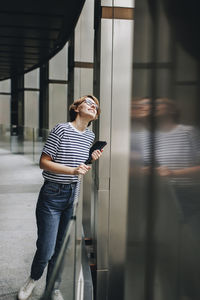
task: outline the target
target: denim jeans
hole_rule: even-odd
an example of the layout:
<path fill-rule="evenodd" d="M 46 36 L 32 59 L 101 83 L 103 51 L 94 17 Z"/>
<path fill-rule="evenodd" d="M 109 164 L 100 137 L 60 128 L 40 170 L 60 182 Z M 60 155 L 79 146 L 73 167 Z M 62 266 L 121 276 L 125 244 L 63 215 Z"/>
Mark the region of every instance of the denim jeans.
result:
<path fill-rule="evenodd" d="M 72 215 L 73 211 L 73 206 L 76 183 L 68 184 L 61 184 L 49 181 L 45 181 L 40 191 L 37 204 L 36 211 L 36 216 L 38 232 L 38 238 L 36 243 L 37 249 L 32 263 L 31 272 L 31 279 L 37 280 L 41 277 L 46 266 L 48 263 L 47 280 L 47 284 L 50 277 L 55 261 L 57 257 L 62 244 L 62 241 L 66 231 L 68 223 Z"/>

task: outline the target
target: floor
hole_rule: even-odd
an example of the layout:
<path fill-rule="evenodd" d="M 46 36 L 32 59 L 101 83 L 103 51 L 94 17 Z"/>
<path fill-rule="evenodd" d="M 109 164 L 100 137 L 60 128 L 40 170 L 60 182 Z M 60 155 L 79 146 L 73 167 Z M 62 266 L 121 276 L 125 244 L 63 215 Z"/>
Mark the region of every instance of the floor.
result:
<path fill-rule="evenodd" d="M 11 300 L 16 299 L 17 292 L 19 288 L 26 280 L 29 275 L 30 268 L 35 250 L 36 237 L 35 208 L 39 190 L 43 181 L 41 171 L 38 166 L 31 161 L 28 157 L 17 154 L 12 154 L 4 148 L 2 148 L 0 143 L 0 300 Z M 40 299 L 44 289 L 45 279 L 45 275 L 44 273 L 29 300 L 35 300 Z"/>

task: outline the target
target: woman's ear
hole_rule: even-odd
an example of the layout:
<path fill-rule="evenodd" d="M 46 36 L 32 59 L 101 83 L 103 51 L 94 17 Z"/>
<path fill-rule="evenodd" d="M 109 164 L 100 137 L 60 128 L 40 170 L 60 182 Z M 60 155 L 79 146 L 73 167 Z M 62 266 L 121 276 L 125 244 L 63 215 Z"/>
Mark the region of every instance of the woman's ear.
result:
<path fill-rule="evenodd" d="M 78 107 L 80 106 L 76 107 L 77 108 L 73 110 L 78 113 L 79 111 Z"/>

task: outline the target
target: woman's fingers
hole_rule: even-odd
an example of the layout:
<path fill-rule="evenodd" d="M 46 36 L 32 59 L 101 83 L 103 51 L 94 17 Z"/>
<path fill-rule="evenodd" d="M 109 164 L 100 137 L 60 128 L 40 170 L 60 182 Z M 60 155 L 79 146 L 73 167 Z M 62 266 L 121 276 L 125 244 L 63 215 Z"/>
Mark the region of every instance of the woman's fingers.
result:
<path fill-rule="evenodd" d="M 75 175 L 84 175 L 92 168 L 90 166 L 83 164 L 79 165 L 79 166 L 75 168 Z"/>
<path fill-rule="evenodd" d="M 80 165 L 74 169 L 74 175 L 85 175 L 91 168 L 90 166 L 83 164 Z M 98 159 L 100 159 L 98 158 L 102 155 L 102 151 L 104 150 L 95 150 L 92 154 L 92 160 L 94 161 Z"/>
<path fill-rule="evenodd" d="M 95 150 L 92 154 L 92 159 L 95 160 L 100 159 L 98 158 L 102 155 L 102 151 L 98 150 Z"/>
<path fill-rule="evenodd" d="M 157 170 L 159 175 L 164 177 L 167 176 L 165 177 L 169 176 L 172 176 L 172 170 L 171 170 L 166 166 L 160 166 L 162 167 L 158 167 Z"/>

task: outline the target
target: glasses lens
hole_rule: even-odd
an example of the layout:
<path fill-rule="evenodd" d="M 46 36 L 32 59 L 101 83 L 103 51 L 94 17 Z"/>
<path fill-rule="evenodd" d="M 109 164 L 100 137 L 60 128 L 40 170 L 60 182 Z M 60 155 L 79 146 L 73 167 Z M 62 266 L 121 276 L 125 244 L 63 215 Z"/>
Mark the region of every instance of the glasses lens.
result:
<path fill-rule="evenodd" d="M 90 99 L 86 98 L 85 100 L 86 101 L 84 102 L 90 106 L 94 105 L 96 110 L 98 109 L 98 107 L 96 103 Z"/>

